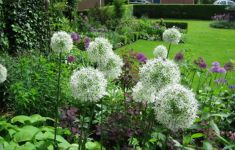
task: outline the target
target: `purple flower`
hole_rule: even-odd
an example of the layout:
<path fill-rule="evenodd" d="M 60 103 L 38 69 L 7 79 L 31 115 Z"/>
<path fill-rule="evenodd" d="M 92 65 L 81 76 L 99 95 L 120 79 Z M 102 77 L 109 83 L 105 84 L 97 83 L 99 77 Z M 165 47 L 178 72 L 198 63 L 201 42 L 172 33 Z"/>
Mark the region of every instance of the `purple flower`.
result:
<path fill-rule="evenodd" d="M 74 62 L 76 58 L 73 56 L 68 56 L 67 59 L 68 62 L 70 63 Z"/>
<path fill-rule="evenodd" d="M 198 60 L 195 61 L 195 64 L 197 64 L 199 68 L 204 69 L 208 66 L 207 65 L 203 58 L 199 57 Z"/>
<path fill-rule="evenodd" d="M 233 63 L 232 62 L 228 62 L 224 65 L 224 69 L 227 71 L 233 71 L 234 67 Z"/>
<path fill-rule="evenodd" d="M 184 54 L 180 52 L 176 54 L 174 58 L 176 62 L 182 61 L 184 58 Z"/>
<path fill-rule="evenodd" d="M 90 43 L 90 38 L 89 37 L 85 37 L 84 40 L 85 49 L 87 49 L 89 47 Z"/>
<path fill-rule="evenodd" d="M 138 53 L 136 56 L 136 60 L 137 58 L 140 63 L 145 63 L 147 59 L 143 53 Z"/>
<path fill-rule="evenodd" d="M 213 62 L 212 65 L 214 67 L 220 67 L 220 63 L 218 62 Z"/>
<path fill-rule="evenodd" d="M 235 85 L 230 85 L 229 88 L 235 90 Z"/>
<path fill-rule="evenodd" d="M 80 37 L 77 33 L 73 32 L 71 35 L 71 37 L 73 40 L 73 42 L 80 42 Z"/>
<path fill-rule="evenodd" d="M 218 74 L 219 73 L 223 74 L 227 72 L 226 71 L 224 68 L 219 68 L 218 70 Z"/>
<path fill-rule="evenodd" d="M 223 78 L 221 78 L 214 81 L 218 84 L 223 84 L 227 83 L 227 80 Z"/>

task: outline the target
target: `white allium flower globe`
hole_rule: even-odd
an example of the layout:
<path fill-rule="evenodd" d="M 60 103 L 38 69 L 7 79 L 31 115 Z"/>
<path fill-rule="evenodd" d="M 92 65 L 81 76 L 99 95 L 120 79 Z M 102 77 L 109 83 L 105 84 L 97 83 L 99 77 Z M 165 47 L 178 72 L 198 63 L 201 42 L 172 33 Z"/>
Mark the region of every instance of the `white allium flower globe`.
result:
<path fill-rule="evenodd" d="M 73 41 L 70 35 L 67 33 L 63 31 L 59 31 L 59 32 L 54 33 L 51 39 L 51 43 L 50 45 L 53 51 L 57 53 L 69 53 L 73 46 Z"/>
<path fill-rule="evenodd" d="M 4 66 L 0 64 L 0 83 L 2 83 L 6 81 L 7 77 L 7 70 Z"/>
<path fill-rule="evenodd" d="M 71 89 L 74 97 L 79 100 L 84 101 L 88 101 L 92 102 L 97 101 L 103 97 L 106 93 L 107 81 L 104 77 L 103 72 L 102 74 L 99 70 L 95 69 L 88 67 L 90 68 L 83 68 L 73 73 L 70 84 L 71 84 Z"/>
<path fill-rule="evenodd" d="M 100 37 L 96 38 L 95 39 L 95 40 L 89 44 L 89 46 L 87 50 L 88 56 L 91 61 L 97 63 L 103 62 L 107 61 L 107 57 L 108 59 L 113 53 L 112 48 L 113 48 L 111 44 L 107 39 Z"/>
<path fill-rule="evenodd" d="M 109 55 L 111 56 L 107 59 L 107 61 L 99 63 L 97 69 L 98 69 L 103 72 L 106 78 L 112 80 L 118 78 L 122 72 L 122 68 L 124 64 L 122 59 L 117 55 L 113 53 L 113 55 Z"/>
<path fill-rule="evenodd" d="M 179 129 L 189 128 L 193 123 L 196 117 L 198 108 L 198 103 L 193 92 L 191 90 L 187 89 L 183 86 L 178 84 L 171 84 L 162 89 L 156 96 L 155 101 L 155 109 L 156 119 L 161 123 L 167 127 L 169 129 L 173 131 L 177 131 Z"/>
<path fill-rule="evenodd" d="M 163 40 L 166 42 L 173 44 L 178 44 L 180 42 L 181 38 L 181 34 L 178 29 L 177 29 L 173 27 L 173 28 L 168 29 L 163 32 Z"/>
<path fill-rule="evenodd" d="M 169 84 L 175 83 L 179 83 L 181 78 L 180 76 L 180 72 L 179 68 L 175 62 L 168 60 L 164 60 L 160 58 L 157 59 L 149 60 L 148 60 L 146 64 L 143 65 L 140 69 L 140 74 L 139 72 L 140 78 L 140 80 L 144 86 L 148 87 L 152 87 L 155 88 L 156 92 L 157 92 L 165 86 Z"/>
<path fill-rule="evenodd" d="M 154 101 L 155 96 L 154 93 L 155 93 L 154 89 L 150 87 L 146 87 L 140 82 L 138 82 L 132 89 L 132 96 L 134 101 L 137 102 L 142 102 L 153 103 Z"/>
<path fill-rule="evenodd" d="M 166 47 L 164 45 L 160 45 L 158 46 L 154 49 L 153 53 L 155 57 L 156 58 L 160 57 L 165 59 L 166 58 L 167 58 L 168 51 Z"/>

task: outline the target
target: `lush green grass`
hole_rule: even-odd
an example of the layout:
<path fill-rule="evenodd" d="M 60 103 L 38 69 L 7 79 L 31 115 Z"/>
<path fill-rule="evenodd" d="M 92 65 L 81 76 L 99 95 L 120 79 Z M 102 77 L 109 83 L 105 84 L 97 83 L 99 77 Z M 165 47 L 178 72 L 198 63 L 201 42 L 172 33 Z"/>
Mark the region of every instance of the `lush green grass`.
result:
<path fill-rule="evenodd" d="M 209 27 L 210 21 L 182 20 L 176 20 L 182 22 L 187 22 L 189 26 L 188 31 L 188 32 L 185 36 L 186 40 L 185 44 L 173 45 L 171 50 L 170 57 L 171 58 L 173 58 L 175 54 L 176 53 L 180 51 L 186 50 L 190 50 L 191 51 L 192 61 L 198 57 L 203 57 L 209 66 L 214 61 L 219 61 L 222 65 L 230 60 L 235 60 L 235 30 L 227 29 L 216 29 Z M 152 41 L 138 40 L 138 41 L 134 43 L 121 48 L 118 50 L 127 50 L 132 49 L 138 52 L 140 52 L 144 53 L 147 57 L 152 58 L 153 56 L 153 49 L 158 45 L 163 44 L 168 47 L 168 44 L 161 41 Z M 230 75 L 230 80 L 231 78 L 234 83 L 235 79 L 234 75 Z"/>
<path fill-rule="evenodd" d="M 174 45 L 172 46 L 172 50 L 170 56 L 172 58 L 176 52 L 184 50 L 191 50 L 191 53 L 194 58 L 201 57 L 202 57 L 209 63 L 213 62 L 214 61 L 218 61 L 222 63 L 224 63 L 230 60 L 231 59 L 235 59 L 235 30 L 227 29 L 216 29 L 209 27 L 210 21 L 198 21 L 178 20 L 182 22 L 187 22 L 189 25 L 188 33 L 185 36 L 186 40 L 185 44 Z M 153 58 L 152 52 L 155 47 L 160 44 L 165 44 L 163 45 L 168 46 L 168 44 L 161 41 L 152 41 L 138 40 L 138 41 L 134 43 L 121 48 L 119 49 L 132 49 L 138 52 L 143 52 L 147 56 L 151 58 L 152 56 Z"/>

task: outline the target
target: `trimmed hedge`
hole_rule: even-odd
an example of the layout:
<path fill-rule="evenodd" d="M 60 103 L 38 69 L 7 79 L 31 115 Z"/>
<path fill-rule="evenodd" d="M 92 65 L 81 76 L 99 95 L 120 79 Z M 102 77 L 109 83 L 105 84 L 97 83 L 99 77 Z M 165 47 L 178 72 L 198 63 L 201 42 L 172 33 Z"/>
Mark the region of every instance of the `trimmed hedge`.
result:
<path fill-rule="evenodd" d="M 195 19 L 206 20 L 210 20 L 213 15 L 217 14 L 221 14 L 226 13 L 226 9 L 225 11 L 226 6 L 218 5 L 133 5 L 133 15 L 137 17 L 146 16 L 150 18 L 165 18 L 184 19 Z"/>

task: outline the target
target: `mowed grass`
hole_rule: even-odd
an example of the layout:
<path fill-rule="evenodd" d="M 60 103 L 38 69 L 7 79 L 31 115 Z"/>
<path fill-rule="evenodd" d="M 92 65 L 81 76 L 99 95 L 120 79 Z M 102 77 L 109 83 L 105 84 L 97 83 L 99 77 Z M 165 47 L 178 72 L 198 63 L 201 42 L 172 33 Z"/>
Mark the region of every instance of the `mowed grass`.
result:
<path fill-rule="evenodd" d="M 178 52 L 184 50 L 190 50 L 193 57 L 195 58 L 199 57 L 199 56 L 204 58 L 208 63 L 210 63 L 214 61 L 218 61 L 222 63 L 222 64 L 230 60 L 230 59 L 234 59 L 235 61 L 235 30 L 229 29 L 217 29 L 209 27 L 210 21 L 204 21 L 174 20 L 172 21 L 187 22 L 189 26 L 187 34 L 185 36 L 185 43 L 183 44 L 176 45 L 172 45 L 172 47 L 170 56 L 172 59 L 176 52 Z M 129 45 L 123 47 L 118 50 L 123 49 L 129 50 L 127 49 L 132 49 L 138 52 L 141 52 L 145 54 L 150 58 L 153 57 L 153 49 L 158 45 L 162 44 L 168 47 L 168 44 L 161 41 L 153 41 L 139 40 Z"/>
<path fill-rule="evenodd" d="M 180 51 L 190 50 L 190 54 L 192 58 L 192 61 L 197 58 L 200 57 L 204 58 L 208 65 L 211 66 L 212 61 L 219 61 L 222 65 L 230 60 L 235 60 L 235 30 L 229 29 L 219 29 L 211 28 L 209 25 L 211 21 L 184 20 L 166 20 L 171 21 L 188 22 L 188 31 L 185 37 L 185 43 L 180 44 L 176 45 L 172 45 L 170 56 L 171 59 L 173 59 L 175 54 Z M 155 41 L 139 40 L 131 44 L 118 49 L 118 51 L 124 50 L 128 50 L 133 49 L 134 51 L 143 53 L 149 58 L 153 58 L 153 49 L 158 45 L 162 44 L 168 47 L 168 43 L 161 41 Z M 235 81 L 235 76 L 231 74 L 229 78 L 233 81 Z"/>

